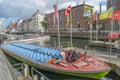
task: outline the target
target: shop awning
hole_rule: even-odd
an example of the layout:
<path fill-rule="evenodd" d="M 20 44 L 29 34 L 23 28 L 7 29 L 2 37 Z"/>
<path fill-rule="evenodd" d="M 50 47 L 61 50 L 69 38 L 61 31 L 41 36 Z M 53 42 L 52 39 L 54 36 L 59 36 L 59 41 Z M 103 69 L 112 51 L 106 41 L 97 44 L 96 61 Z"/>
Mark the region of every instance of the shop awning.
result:
<path fill-rule="evenodd" d="M 114 40 L 119 39 L 120 35 L 120 32 L 111 32 L 107 34 L 107 39 L 111 39 Z"/>

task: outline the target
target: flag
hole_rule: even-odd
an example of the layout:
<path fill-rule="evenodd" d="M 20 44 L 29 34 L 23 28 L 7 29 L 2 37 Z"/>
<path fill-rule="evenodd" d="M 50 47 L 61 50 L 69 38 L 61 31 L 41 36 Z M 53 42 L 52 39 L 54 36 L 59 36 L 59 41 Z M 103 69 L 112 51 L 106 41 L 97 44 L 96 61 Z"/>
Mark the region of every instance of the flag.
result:
<path fill-rule="evenodd" d="M 93 20 L 97 20 L 97 12 L 98 11 L 94 12 L 93 19 Z"/>
<path fill-rule="evenodd" d="M 113 14 L 113 17 L 107 19 L 110 20 L 119 20 L 120 18 L 120 10 L 117 11 L 116 10 Z"/>
<path fill-rule="evenodd" d="M 89 16 L 90 16 L 90 10 L 88 10 L 84 13 L 84 17 Z"/>
<path fill-rule="evenodd" d="M 112 17 L 113 13 L 113 7 L 110 7 L 107 11 L 107 18 L 108 18 Z"/>
<path fill-rule="evenodd" d="M 72 5 L 68 6 L 69 7 L 65 10 L 64 15 L 67 16 L 65 15 L 70 14 L 71 8 L 71 6 Z"/>
<path fill-rule="evenodd" d="M 58 18 L 57 6 L 56 3 L 54 6 L 53 4 L 54 12 L 54 27 L 56 23 L 56 18 Z"/>
<path fill-rule="evenodd" d="M 54 7 L 54 18 L 58 18 L 57 12 L 57 8 L 56 4 L 52 7 Z"/>
<path fill-rule="evenodd" d="M 100 20 L 103 20 L 107 18 L 107 12 L 103 12 L 105 13 L 101 13 L 100 16 Z"/>
<path fill-rule="evenodd" d="M 92 18 L 93 14 L 93 8 L 92 7 L 84 6 L 84 11 L 83 16 L 87 18 Z"/>
<path fill-rule="evenodd" d="M 110 8 L 105 12 L 101 14 L 100 15 L 100 20 L 104 20 L 104 19 L 112 17 L 113 9 L 113 7 Z"/>
<path fill-rule="evenodd" d="M 69 28 L 70 24 L 70 15 L 68 13 L 66 17 L 67 17 L 67 25 Z"/>

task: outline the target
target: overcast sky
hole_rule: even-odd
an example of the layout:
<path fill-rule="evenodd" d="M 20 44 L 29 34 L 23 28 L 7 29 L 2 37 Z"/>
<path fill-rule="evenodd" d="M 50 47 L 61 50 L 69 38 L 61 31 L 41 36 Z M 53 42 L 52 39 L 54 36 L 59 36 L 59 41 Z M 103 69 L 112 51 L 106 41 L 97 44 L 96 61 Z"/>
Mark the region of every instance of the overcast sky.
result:
<path fill-rule="evenodd" d="M 37 9 L 41 11 L 39 12 L 46 13 L 44 14 L 53 12 L 53 5 L 55 4 L 56 0 L 0 0 L 0 18 L 1 18 L 0 20 L 4 20 L 12 17 L 13 18 L 21 18 L 23 19 L 31 17 Z M 72 6 L 76 6 L 78 4 L 76 3 L 80 4 L 84 3 L 82 2 L 85 1 L 85 3 L 89 5 L 94 6 L 94 11 L 99 10 L 99 5 L 101 2 L 102 6 L 102 11 L 103 13 L 106 9 L 106 0 L 58 0 L 58 5 L 59 9 L 63 9 L 64 7 L 64 9 L 71 4 Z M 0 21 L 0 24 L 2 24 L 2 21 Z"/>

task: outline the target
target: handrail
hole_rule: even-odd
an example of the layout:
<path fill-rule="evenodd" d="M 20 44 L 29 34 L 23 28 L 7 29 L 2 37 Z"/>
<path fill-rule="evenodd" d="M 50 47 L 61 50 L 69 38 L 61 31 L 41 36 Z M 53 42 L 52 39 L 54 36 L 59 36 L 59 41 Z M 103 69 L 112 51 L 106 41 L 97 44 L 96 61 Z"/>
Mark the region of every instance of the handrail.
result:
<path fill-rule="evenodd" d="M 95 47 L 93 51 L 93 49 L 88 49 L 87 52 L 105 61 L 109 63 L 112 63 L 118 65 L 120 68 L 120 62 L 119 64 L 120 58 L 119 59 L 120 55 L 117 49 L 116 50 L 114 49 L 113 48 L 110 55 L 110 49 L 105 50 L 107 49 L 104 48 L 102 48 L 96 49 Z M 99 49 L 100 49 L 100 50 L 99 51 Z"/>
<path fill-rule="evenodd" d="M 12 67 L 20 65 L 23 65 L 23 63 L 16 63 L 18 64 L 13 64 Z"/>
<path fill-rule="evenodd" d="M 31 70 L 31 74 L 33 77 L 33 71 L 37 72 L 41 77 L 43 80 L 50 80 L 48 78 L 36 69 L 32 67 Z"/>
<path fill-rule="evenodd" d="M 71 46 L 70 43 L 72 42 L 68 41 L 66 42 L 61 42 L 61 48 L 70 47 Z"/>
<path fill-rule="evenodd" d="M 16 73 L 17 75 L 18 73 L 18 72 L 22 74 L 23 74 L 23 63 L 16 63 L 18 64 L 13 64 L 12 66 L 14 69 Z"/>

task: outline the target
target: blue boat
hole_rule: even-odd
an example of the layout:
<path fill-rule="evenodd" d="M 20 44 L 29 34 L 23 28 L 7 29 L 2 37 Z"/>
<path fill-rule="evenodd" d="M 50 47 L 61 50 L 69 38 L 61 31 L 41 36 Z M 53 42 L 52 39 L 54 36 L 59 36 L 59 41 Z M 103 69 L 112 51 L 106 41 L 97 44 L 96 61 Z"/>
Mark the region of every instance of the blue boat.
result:
<path fill-rule="evenodd" d="M 20 61 L 28 64 L 29 65 L 39 69 L 53 72 L 62 74 L 78 76 L 93 78 L 97 78 L 98 79 L 102 78 L 111 70 L 110 66 L 106 63 L 92 56 L 88 55 L 86 55 L 87 59 L 87 63 L 86 60 L 85 55 L 83 54 L 78 55 L 78 59 L 72 62 L 68 62 L 66 58 L 65 57 L 66 53 L 65 51 L 53 48 L 51 48 L 40 46 L 35 45 L 21 42 L 15 42 L 17 43 L 3 44 L 1 46 L 2 50 L 8 55 Z M 64 53 L 64 57 L 63 55 Z"/>

